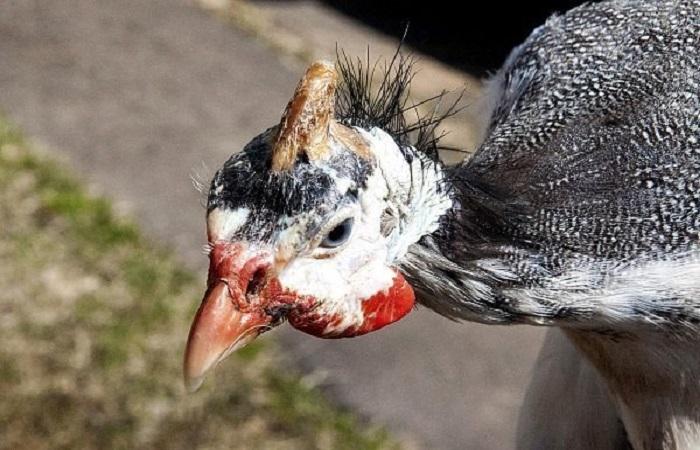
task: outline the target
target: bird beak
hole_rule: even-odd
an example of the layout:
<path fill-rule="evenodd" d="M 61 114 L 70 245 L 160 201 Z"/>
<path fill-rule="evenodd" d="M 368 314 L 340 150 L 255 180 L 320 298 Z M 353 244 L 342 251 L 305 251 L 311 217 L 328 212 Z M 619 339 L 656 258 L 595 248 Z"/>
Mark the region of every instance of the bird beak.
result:
<path fill-rule="evenodd" d="M 196 391 L 201 385 L 207 372 L 232 353 L 246 345 L 259 335 L 262 329 L 271 321 L 263 311 L 243 312 L 237 309 L 229 292 L 228 286 L 225 282 L 221 281 L 208 289 L 197 312 L 190 330 L 186 350 L 184 364 L 184 375 L 186 388 L 190 392 Z"/>
<path fill-rule="evenodd" d="M 257 264 L 253 259 L 230 274 L 230 269 L 236 264 L 229 251 L 219 252 L 215 250 L 212 256 L 208 288 L 193 321 L 189 334 L 184 361 L 184 377 L 187 390 L 193 393 L 200 387 L 207 372 L 232 353 L 246 345 L 264 331 L 270 328 L 273 321 L 258 298 L 248 298 L 246 293 L 251 273 L 256 271 Z"/>

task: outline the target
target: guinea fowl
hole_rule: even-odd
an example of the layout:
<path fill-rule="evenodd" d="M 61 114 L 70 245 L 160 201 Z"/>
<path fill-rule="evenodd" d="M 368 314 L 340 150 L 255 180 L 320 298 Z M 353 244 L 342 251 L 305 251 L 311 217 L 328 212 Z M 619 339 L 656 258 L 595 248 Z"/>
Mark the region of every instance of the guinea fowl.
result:
<path fill-rule="evenodd" d="M 333 63 L 315 63 L 305 73 L 279 124 L 260 134 L 216 172 L 209 192 L 207 227 L 211 252 L 207 292 L 192 325 L 184 364 L 188 388 L 197 388 L 207 370 L 252 339 L 287 319 L 294 328 L 324 338 L 350 337 L 374 331 L 401 318 L 414 307 L 414 300 L 449 318 L 495 324 L 555 325 L 541 357 L 521 419 L 518 442 L 521 448 L 700 448 L 700 207 L 700 1 L 617 1 L 585 5 L 550 19 L 515 50 L 487 86 L 484 139 L 471 159 L 453 168 L 439 163 L 434 132 L 440 117 L 407 124 L 403 113 L 413 112 L 404 100 L 411 77 L 409 61 L 397 55 L 376 93 L 370 87 L 369 67 L 339 58 L 340 83 Z"/>

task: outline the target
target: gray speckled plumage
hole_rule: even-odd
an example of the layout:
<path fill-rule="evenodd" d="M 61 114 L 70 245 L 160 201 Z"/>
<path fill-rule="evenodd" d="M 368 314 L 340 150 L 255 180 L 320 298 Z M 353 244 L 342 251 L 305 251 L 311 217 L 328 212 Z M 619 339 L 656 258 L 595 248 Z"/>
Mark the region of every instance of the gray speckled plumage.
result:
<path fill-rule="evenodd" d="M 687 250 L 697 245 L 700 220 L 698 200 L 700 189 L 700 123 L 699 2 L 623 2 L 585 7 L 549 20 L 511 58 L 505 71 L 506 93 L 494 117 L 488 139 L 464 170 L 501 189 L 509 198 L 530 206 L 529 216 L 513 227 L 515 237 L 540 242 L 556 253 L 579 252 L 599 258 L 612 258 L 620 262 Z"/>
<path fill-rule="evenodd" d="M 585 5 L 550 19 L 515 50 L 490 84 L 492 110 L 485 140 L 471 159 L 450 171 L 455 207 L 443 218 L 439 230 L 413 245 L 402 263 L 423 304 L 450 318 L 502 324 L 515 323 L 558 325 L 562 331 L 552 330 L 534 369 L 533 381 L 521 413 L 517 441 L 519 449 L 700 449 L 700 228 L 700 0 L 653 1 L 618 0 Z"/>
<path fill-rule="evenodd" d="M 585 5 L 550 19 L 513 52 L 491 84 L 498 94 L 485 140 L 473 157 L 451 173 L 459 206 L 446 217 L 442 229 L 416 247 L 404 265 L 423 294 L 425 304 L 447 316 L 487 322 L 551 323 L 562 319 L 598 327 L 644 315 L 652 322 L 695 324 L 699 319 L 698 304 L 688 303 L 700 294 L 700 280 L 696 284 L 646 290 L 642 282 L 638 287 L 634 267 L 663 261 L 684 266 L 699 261 L 700 193 L 700 1 L 616 1 Z M 620 300 L 611 311 L 606 311 L 606 298 L 610 293 Z"/>

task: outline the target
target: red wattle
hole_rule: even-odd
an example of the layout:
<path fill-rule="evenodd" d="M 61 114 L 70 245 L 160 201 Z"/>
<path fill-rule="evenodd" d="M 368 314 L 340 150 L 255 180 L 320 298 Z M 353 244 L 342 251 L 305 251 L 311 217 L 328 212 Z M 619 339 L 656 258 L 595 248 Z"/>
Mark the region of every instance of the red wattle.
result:
<path fill-rule="evenodd" d="M 393 285 L 386 291 L 378 293 L 362 302 L 362 308 L 365 318 L 363 324 L 358 328 L 354 334 L 345 336 L 355 336 L 365 334 L 379 329 L 404 317 L 413 307 L 415 303 L 415 297 L 413 289 L 399 272 L 396 272 Z"/>
<path fill-rule="evenodd" d="M 344 338 L 362 335 L 379 329 L 402 318 L 413 308 L 415 301 L 415 296 L 412 288 L 401 274 L 397 271 L 390 287 L 366 299 L 360 300 L 364 318 L 361 324 L 339 329 L 345 318 L 339 314 L 319 314 L 311 308 L 310 312 L 302 314 L 290 314 L 288 318 L 291 325 L 303 332 L 322 338 Z M 310 305 L 314 302 L 314 298 L 309 298 Z"/>

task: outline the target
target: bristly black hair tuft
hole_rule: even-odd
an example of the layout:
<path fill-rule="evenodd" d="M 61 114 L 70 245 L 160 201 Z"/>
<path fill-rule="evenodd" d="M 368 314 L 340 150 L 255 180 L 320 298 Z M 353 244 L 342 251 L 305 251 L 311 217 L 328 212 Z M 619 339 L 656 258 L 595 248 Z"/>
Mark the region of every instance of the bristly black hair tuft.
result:
<path fill-rule="evenodd" d="M 415 60 L 411 55 L 406 56 L 401 52 L 403 38 L 390 61 L 370 63 L 370 53 L 368 48 L 365 62 L 360 58 L 351 59 L 342 49 L 337 49 L 337 66 L 341 76 L 341 83 L 336 93 L 336 119 L 347 126 L 357 126 L 367 129 L 378 127 L 390 134 L 402 149 L 411 146 L 435 160 L 439 160 L 439 150 L 456 150 L 439 144 L 444 132 L 438 133 L 438 128 L 446 118 L 453 116 L 460 110 L 459 104 L 463 97 L 464 91 L 446 108 L 441 111 L 442 101 L 448 91 L 443 91 L 439 94 L 418 103 L 409 103 L 410 86 L 415 74 L 414 68 Z M 422 116 L 420 108 L 432 104 L 432 112 Z M 411 122 L 406 116 L 410 113 L 416 117 Z"/>

